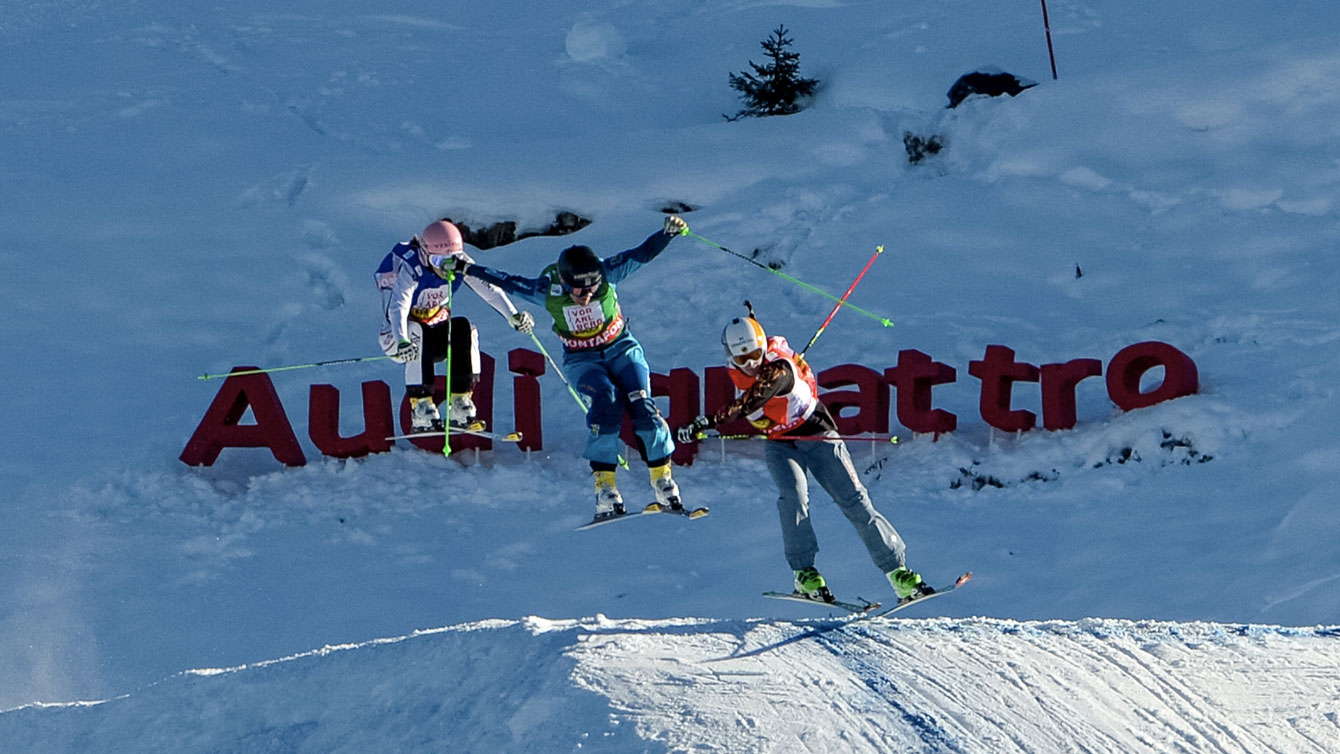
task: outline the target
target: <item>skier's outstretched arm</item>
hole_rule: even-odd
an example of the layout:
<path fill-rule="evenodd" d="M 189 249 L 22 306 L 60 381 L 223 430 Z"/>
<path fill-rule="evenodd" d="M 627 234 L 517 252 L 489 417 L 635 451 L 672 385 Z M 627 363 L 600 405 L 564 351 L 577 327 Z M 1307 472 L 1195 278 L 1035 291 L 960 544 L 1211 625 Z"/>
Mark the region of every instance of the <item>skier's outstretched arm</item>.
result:
<path fill-rule="evenodd" d="M 664 251 L 672 240 L 688 228 L 687 224 L 676 215 L 670 215 L 666 219 L 662 230 L 652 234 L 637 247 L 621 252 L 606 259 L 603 264 L 605 277 L 611 284 L 616 284 Z"/>
<path fill-rule="evenodd" d="M 476 294 L 505 318 L 509 319 L 517 313 L 517 309 L 507 295 L 499 286 L 468 275 L 463 275 L 464 283 L 472 289 Z M 467 254 L 463 252 L 456 255 L 467 263 L 466 271 L 474 264 L 474 260 Z"/>
<path fill-rule="evenodd" d="M 482 283 L 495 286 L 501 291 L 531 303 L 541 306 L 545 305 L 545 298 L 550 282 L 547 277 L 531 278 L 494 270 L 486 266 L 475 263 L 466 263 L 458 269 L 459 273 L 465 276 L 467 284 L 473 279 Z"/>

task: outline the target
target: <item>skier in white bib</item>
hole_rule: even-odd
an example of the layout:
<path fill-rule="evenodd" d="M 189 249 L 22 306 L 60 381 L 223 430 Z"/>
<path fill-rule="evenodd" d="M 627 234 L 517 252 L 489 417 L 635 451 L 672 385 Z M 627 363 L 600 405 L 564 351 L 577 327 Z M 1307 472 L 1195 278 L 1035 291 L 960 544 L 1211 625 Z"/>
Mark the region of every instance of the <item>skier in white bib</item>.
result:
<path fill-rule="evenodd" d="M 472 393 L 481 376 L 477 328 L 465 317 L 452 315 L 453 296 L 463 281 L 453 273 L 457 260 L 473 261 L 465 252 L 461 233 L 453 223 L 443 220 L 432 223 L 409 241 L 398 243 L 382 261 L 375 274 L 376 285 L 383 294 L 383 322 L 378 338 L 383 352 L 404 366 L 404 379 L 411 406 L 411 428 L 413 432 L 443 431 L 444 427 L 433 393 L 436 363 L 446 360 L 449 347 L 452 353 L 451 374 L 447 375 L 449 423 L 453 428 L 479 430 L 485 428 L 477 419 Z M 528 313 L 518 312 L 508 297 L 496 287 L 474 279 L 466 284 L 519 331 L 530 332 L 535 320 Z"/>

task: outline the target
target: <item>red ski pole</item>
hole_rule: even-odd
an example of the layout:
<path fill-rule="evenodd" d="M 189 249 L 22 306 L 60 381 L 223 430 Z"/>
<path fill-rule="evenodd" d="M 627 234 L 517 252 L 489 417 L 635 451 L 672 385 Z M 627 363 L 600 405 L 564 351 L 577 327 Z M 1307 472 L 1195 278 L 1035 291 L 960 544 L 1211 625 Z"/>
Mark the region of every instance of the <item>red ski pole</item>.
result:
<path fill-rule="evenodd" d="M 820 442 L 837 439 L 847 442 L 865 442 L 898 444 L 899 438 L 895 435 L 872 436 L 852 435 L 839 435 L 835 438 L 822 435 L 790 436 L 783 436 L 772 438 L 762 434 L 704 434 L 699 439 L 706 440 L 730 440 L 734 441 L 743 440 L 770 441 L 793 441 Z"/>
<path fill-rule="evenodd" d="M 807 351 L 818 339 L 843 305 L 876 259 L 883 252 L 884 247 L 880 245 L 864 267 L 834 307 L 830 313 L 804 348 L 798 354 L 802 357 Z"/>

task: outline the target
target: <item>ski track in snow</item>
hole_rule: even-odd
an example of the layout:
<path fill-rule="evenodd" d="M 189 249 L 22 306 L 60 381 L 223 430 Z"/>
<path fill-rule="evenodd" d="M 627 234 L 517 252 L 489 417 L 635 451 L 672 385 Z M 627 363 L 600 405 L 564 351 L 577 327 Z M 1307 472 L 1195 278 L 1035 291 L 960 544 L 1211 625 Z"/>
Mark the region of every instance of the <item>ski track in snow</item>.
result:
<path fill-rule="evenodd" d="M 742 626 L 742 638 L 708 625 L 701 631 L 652 635 L 617 630 L 583 636 L 575 648 L 578 682 L 603 694 L 646 735 L 660 737 L 671 750 L 753 751 L 1096 752 L 1331 752 L 1340 736 L 1336 715 L 1340 681 L 1335 672 L 1340 646 L 1324 631 L 1092 620 L 1077 623 L 933 619 L 856 624 L 791 643 L 786 636 L 811 629 L 805 624 L 767 623 Z M 743 659 L 721 660 L 721 655 L 739 654 L 739 642 L 751 647 L 779 645 Z M 1306 679 L 1313 705 L 1288 706 L 1288 699 L 1298 699 L 1298 679 Z"/>
<path fill-rule="evenodd" d="M 1340 629 L 1103 620 L 1024 622 L 994 619 L 901 619 L 841 625 L 831 621 L 611 620 L 600 616 L 580 621 L 492 620 L 350 645 L 338 645 L 246 666 L 188 671 L 109 701 L 28 706 L 0 714 L 0 737 L 8 751 L 61 752 L 216 750 L 359 752 L 370 750 L 532 751 L 913 752 L 1246 752 L 1332 753 L 1339 738 Z"/>

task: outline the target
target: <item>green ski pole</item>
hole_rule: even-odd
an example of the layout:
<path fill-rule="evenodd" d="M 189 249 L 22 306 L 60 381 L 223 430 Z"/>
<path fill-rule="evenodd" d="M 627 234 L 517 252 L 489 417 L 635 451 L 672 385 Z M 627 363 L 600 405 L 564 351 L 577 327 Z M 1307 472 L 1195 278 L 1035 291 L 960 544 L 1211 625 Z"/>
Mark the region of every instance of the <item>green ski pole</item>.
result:
<path fill-rule="evenodd" d="M 529 335 L 540 352 L 553 368 L 566 387 L 569 393 L 577 403 L 584 415 L 589 410 L 589 406 L 566 378 L 561 367 L 553 359 L 533 331 Z M 617 464 L 626 470 L 629 468 L 627 460 L 620 454 Z"/>
<path fill-rule="evenodd" d="M 808 350 L 818 339 L 854 290 L 857 285 L 877 258 L 883 253 L 884 247 L 880 245 L 850 286 L 807 344 L 798 354 L 803 357 Z"/>
<path fill-rule="evenodd" d="M 681 234 L 693 237 L 705 244 L 748 262 L 766 271 L 803 288 L 838 303 L 839 307 L 844 307 L 878 322 L 885 327 L 891 327 L 894 323 L 889 319 L 852 304 L 817 287 L 763 264 L 752 258 L 721 245 L 711 240 L 687 230 Z"/>
<path fill-rule="evenodd" d="M 570 394 L 578 404 L 584 414 L 589 409 L 588 405 L 577 392 L 566 378 L 561 368 L 550 355 L 533 331 L 529 335 L 540 352 L 553 368 L 555 372 L 564 384 Z"/>
<path fill-rule="evenodd" d="M 350 358 L 329 360 L 310 363 L 266 368 L 261 368 L 225 373 L 199 375 L 197 379 L 206 380 L 237 376 L 286 371 L 337 365 L 376 361 L 390 359 L 388 355 Z"/>
<path fill-rule="evenodd" d="M 452 352 L 453 340 L 452 321 L 454 317 L 452 312 L 453 284 L 455 276 L 454 271 L 447 271 L 446 278 L 447 285 L 446 306 L 448 313 L 447 326 L 447 336 L 448 340 L 446 356 L 447 408 L 448 414 L 444 436 L 444 442 L 443 453 L 444 457 L 449 457 L 452 452 L 450 446 L 451 434 L 450 415 L 452 396 Z"/>

